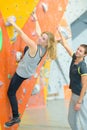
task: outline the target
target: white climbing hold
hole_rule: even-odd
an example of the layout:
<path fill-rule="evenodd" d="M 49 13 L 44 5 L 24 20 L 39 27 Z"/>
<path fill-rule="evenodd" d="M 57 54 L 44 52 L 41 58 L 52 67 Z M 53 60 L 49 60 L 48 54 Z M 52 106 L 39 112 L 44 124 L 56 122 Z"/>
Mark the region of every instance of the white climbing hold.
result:
<path fill-rule="evenodd" d="M 23 90 L 24 95 L 25 94 L 26 94 L 27 91 L 25 87 Z"/>
<path fill-rule="evenodd" d="M 14 34 L 12 38 L 10 40 L 14 42 L 15 41 L 16 41 L 18 34 L 18 33 L 14 28 Z"/>
<path fill-rule="evenodd" d="M 34 76 L 34 78 L 37 78 L 38 77 L 38 73 L 35 73 Z"/>
<path fill-rule="evenodd" d="M 0 86 L 2 86 L 4 84 L 1 80 L 0 82 Z"/>
<path fill-rule="evenodd" d="M 64 10 L 63 9 L 61 6 L 57 9 L 60 11 Z"/>
<path fill-rule="evenodd" d="M 16 61 L 19 62 L 21 60 L 22 56 L 22 52 L 18 51 L 16 53 Z"/>
<path fill-rule="evenodd" d="M 40 85 L 38 84 L 36 84 L 32 92 L 32 95 L 35 95 L 40 92 Z"/>
<path fill-rule="evenodd" d="M 12 18 L 15 23 L 16 21 L 16 17 L 14 16 L 9 16 L 9 18 Z M 10 24 L 8 21 L 4 24 L 7 26 L 11 26 L 11 22 Z"/>
<path fill-rule="evenodd" d="M 37 35 L 36 31 L 33 31 L 32 34 L 32 36 L 36 36 Z"/>
<path fill-rule="evenodd" d="M 71 36 L 70 32 L 64 27 L 60 26 L 58 29 L 60 32 L 65 38 L 66 39 L 70 38 Z"/>
<path fill-rule="evenodd" d="M 44 12 L 47 12 L 48 10 L 48 5 L 44 3 L 42 3 L 42 7 Z"/>

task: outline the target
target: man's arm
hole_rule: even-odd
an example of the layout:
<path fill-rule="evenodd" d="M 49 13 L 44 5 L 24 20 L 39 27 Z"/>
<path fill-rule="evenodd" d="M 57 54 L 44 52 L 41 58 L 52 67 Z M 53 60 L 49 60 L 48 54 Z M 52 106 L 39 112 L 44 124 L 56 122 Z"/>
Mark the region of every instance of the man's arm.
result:
<path fill-rule="evenodd" d="M 66 50 L 71 57 L 73 56 L 73 51 L 68 44 L 66 40 L 59 30 L 58 30 L 60 38 L 61 38 L 60 42 L 61 44 Z"/>
<path fill-rule="evenodd" d="M 81 75 L 82 88 L 79 98 L 75 106 L 75 110 L 77 111 L 80 110 L 81 106 L 81 105 L 83 101 L 84 96 L 87 89 L 87 75 L 83 75 L 82 77 Z"/>
<path fill-rule="evenodd" d="M 78 98 L 78 103 L 82 103 L 83 98 L 87 89 L 87 74 L 82 76 L 81 75 L 82 88 L 79 99 Z"/>

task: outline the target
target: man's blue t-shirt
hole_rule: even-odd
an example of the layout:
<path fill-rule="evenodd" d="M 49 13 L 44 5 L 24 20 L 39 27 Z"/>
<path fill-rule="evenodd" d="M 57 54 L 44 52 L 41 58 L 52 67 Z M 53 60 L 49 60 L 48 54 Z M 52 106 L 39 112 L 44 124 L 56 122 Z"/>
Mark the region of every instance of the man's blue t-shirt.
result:
<path fill-rule="evenodd" d="M 77 64 L 74 64 L 76 57 L 74 53 L 72 59 L 72 60 L 70 68 L 70 88 L 74 94 L 75 92 L 76 95 L 80 95 L 81 89 L 82 89 L 81 76 L 86 75 L 87 75 L 87 66 L 84 60 Z"/>

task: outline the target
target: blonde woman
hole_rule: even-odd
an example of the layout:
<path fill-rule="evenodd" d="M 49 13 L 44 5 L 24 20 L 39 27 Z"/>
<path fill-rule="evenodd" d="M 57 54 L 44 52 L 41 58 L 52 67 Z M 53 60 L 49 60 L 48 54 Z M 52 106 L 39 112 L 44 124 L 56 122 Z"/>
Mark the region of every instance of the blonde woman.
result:
<path fill-rule="evenodd" d="M 14 76 L 13 76 L 8 89 L 8 97 L 11 105 L 13 117 L 11 120 L 5 123 L 5 127 L 9 127 L 15 124 L 20 122 L 20 118 L 18 112 L 19 114 L 18 109 L 18 105 L 16 97 L 16 92 L 24 80 L 28 79 L 33 75 L 34 75 L 36 69 L 43 56 L 44 56 L 46 52 L 48 56 L 48 57 L 52 59 L 56 59 L 56 44 L 54 36 L 51 32 L 45 32 L 41 33 L 41 30 L 35 13 L 34 12 L 33 16 L 36 23 L 36 30 L 38 34 L 39 37 L 38 38 L 37 43 L 28 37 L 18 26 L 13 20 L 10 16 L 8 19 L 8 21 L 13 27 L 14 25 L 14 27 L 24 41 L 28 47 L 28 48 L 23 57 L 20 61 L 17 68 L 15 73 Z"/>

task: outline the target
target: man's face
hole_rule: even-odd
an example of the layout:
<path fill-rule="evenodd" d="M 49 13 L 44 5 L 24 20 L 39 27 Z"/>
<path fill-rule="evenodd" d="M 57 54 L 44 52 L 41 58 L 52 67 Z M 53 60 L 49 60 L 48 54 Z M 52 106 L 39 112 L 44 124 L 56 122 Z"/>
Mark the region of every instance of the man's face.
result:
<path fill-rule="evenodd" d="M 76 57 L 79 58 L 83 58 L 85 55 L 85 51 L 84 47 L 80 46 L 79 46 L 76 52 Z"/>

